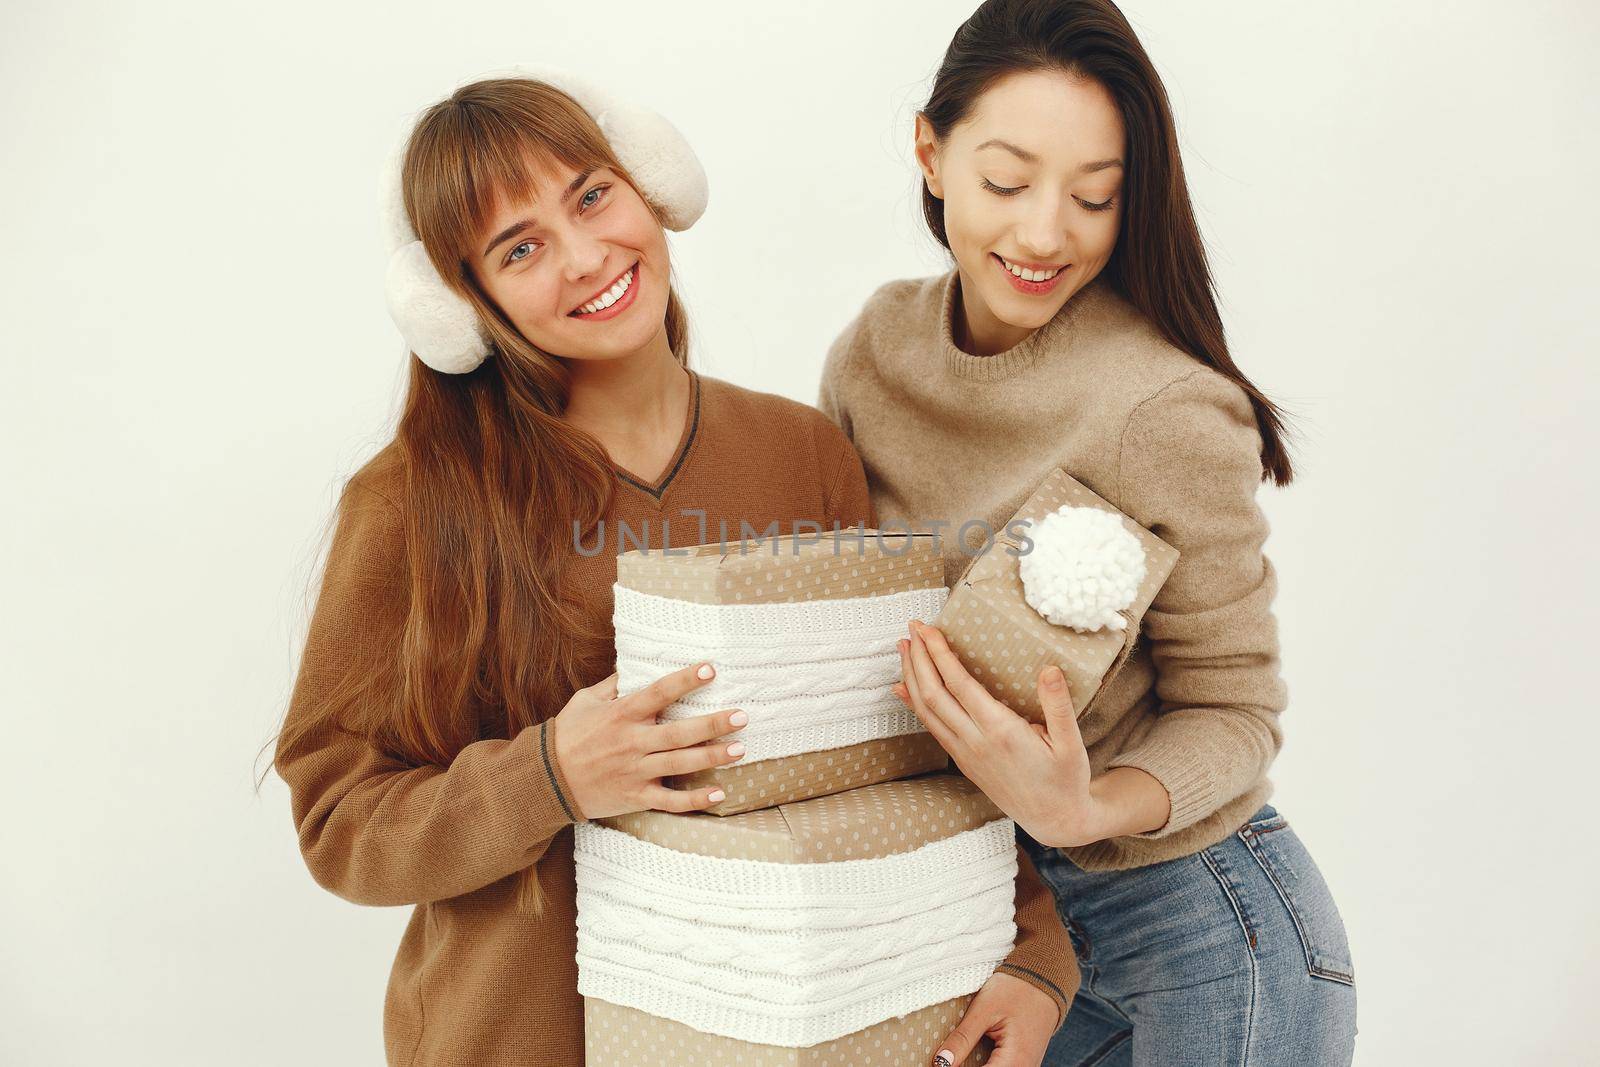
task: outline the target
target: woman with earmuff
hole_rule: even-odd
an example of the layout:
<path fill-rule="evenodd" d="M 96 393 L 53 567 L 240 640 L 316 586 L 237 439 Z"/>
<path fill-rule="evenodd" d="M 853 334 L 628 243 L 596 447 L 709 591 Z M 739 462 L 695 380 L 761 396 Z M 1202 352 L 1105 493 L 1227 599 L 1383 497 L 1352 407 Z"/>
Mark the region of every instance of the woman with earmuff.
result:
<path fill-rule="evenodd" d="M 734 762 L 742 747 L 709 741 L 736 733 L 746 720 L 737 709 L 659 724 L 655 714 L 713 677 L 714 663 L 682 669 L 633 694 L 618 696 L 611 623 L 617 524 L 645 532 L 653 549 L 701 543 L 704 529 L 875 525 L 861 463 L 846 437 L 815 409 L 689 370 L 684 311 L 673 293 L 664 227 L 687 229 L 706 204 L 705 178 L 691 150 L 665 120 L 554 71 L 469 83 L 421 114 L 398 163 L 389 210 L 395 248 L 388 275 L 389 306 L 415 358 L 396 436 L 345 483 L 316 608 L 276 752 L 306 863 L 319 884 L 354 903 L 414 906 L 386 988 L 382 1030 L 389 1064 L 570 1066 L 584 1062 L 583 1003 L 577 991 L 573 823 L 637 810 L 698 811 L 722 799 L 715 791 L 669 789 L 660 779 Z M 1014 1048 L 1040 1048 L 1062 1018 L 1079 979 L 1069 940 L 1031 863 L 1019 852 L 1016 949 L 976 997 L 1015 1047 L 991 1063 L 1037 1067 Z"/>
<path fill-rule="evenodd" d="M 943 275 L 882 285 L 829 351 L 819 401 L 858 447 L 882 524 L 954 531 L 972 519 L 999 530 L 1054 469 L 1060 468 L 1181 553 L 1145 617 L 1134 652 L 1080 714 L 1053 664 L 1036 678 L 1047 724 L 1030 724 L 968 671 L 938 628 L 913 623 L 903 641 L 900 695 L 968 777 L 1011 817 L 1073 934 L 1084 980 L 1043 1061 L 1050 1067 L 1126 1064 L 1347 1064 L 1357 1029 L 1354 967 L 1341 914 L 1305 843 L 1268 800 L 1287 698 L 1272 607 L 1278 575 L 1262 549 L 1269 531 L 1255 493 L 1265 478 L 1286 485 L 1293 477 L 1280 411 L 1239 369 L 1229 352 L 1181 164 L 1170 106 L 1156 70 L 1126 19 L 1111 0 L 988 0 L 954 34 L 917 121 L 914 141 L 927 225 L 954 262 Z M 944 541 L 947 582 L 956 584 L 974 552 L 953 535 Z M 949 1037 L 950 1062 L 960 1062 L 977 1035 L 965 1024 Z"/>

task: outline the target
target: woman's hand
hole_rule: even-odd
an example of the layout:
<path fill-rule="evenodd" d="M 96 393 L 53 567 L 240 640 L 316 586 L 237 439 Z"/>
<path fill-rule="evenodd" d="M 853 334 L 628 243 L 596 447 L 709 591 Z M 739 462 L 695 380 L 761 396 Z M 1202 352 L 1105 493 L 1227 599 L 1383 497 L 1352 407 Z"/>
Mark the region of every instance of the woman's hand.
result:
<path fill-rule="evenodd" d="M 989 1067 L 1039 1067 L 1057 1023 L 1058 1011 L 1056 1003 L 1050 996 L 1021 978 L 1002 972 L 995 972 L 973 998 L 957 1027 L 946 1038 L 932 1062 L 937 1067 L 953 1067 L 964 1062 L 983 1035 L 987 1034 L 995 1043 L 995 1050 L 988 1061 Z"/>
<path fill-rule="evenodd" d="M 1055 665 L 1046 666 L 1036 681 L 1045 723 L 1032 724 L 989 694 L 986 688 L 966 671 L 940 630 L 912 619 L 909 639 L 900 641 L 903 681 L 894 689 L 955 762 L 958 768 L 1036 841 L 1056 848 L 1084 845 L 1110 837 L 1156 829 L 1167 821 L 1167 791 L 1152 776 L 1134 768 L 1117 768 L 1095 780 L 1063 674 Z"/>
<path fill-rule="evenodd" d="M 722 791 L 712 788 L 685 790 L 668 788 L 659 781 L 664 776 L 688 774 L 736 761 L 745 751 L 742 743 L 707 743 L 741 728 L 748 720 L 745 712 L 735 709 L 658 724 L 655 716 L 669 705 L 715 677 L 711 664 L 698 664 L 667 674 L 643 689 L 619 698 L 616 672 L 592 686 L 577 691 L 557 716 L 556 755 L 582 815 L 589 820 L 648 809 L 682 813 L 707 808 L 723 799 Z"/>

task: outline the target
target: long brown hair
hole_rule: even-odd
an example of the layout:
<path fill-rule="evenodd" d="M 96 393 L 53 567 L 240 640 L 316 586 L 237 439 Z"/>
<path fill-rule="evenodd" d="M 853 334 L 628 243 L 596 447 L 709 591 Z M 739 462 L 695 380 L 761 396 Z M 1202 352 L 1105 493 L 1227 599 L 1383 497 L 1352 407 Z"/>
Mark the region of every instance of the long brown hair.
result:
<path fill-rule="evenodd" d="M 525 198 L 552 160 L 580 170 L 604 166 L 635 185 L 590 115 L 568 95 L 534 79 L 504 78 L 470 83 L 422 113 L 410 137 L 401 169 L 408 218 L 443 280 L 475 307 L 492 340 L 492 356 L 468 374 L 439 374 L 411 356 L 408 390 L 393 446 L 403 467 L 409 592 L 401 640 L 391 662 L 352 669 L 314 715 L 284 726 L 280 752 L 331 722 L 358 732 L 386 752 L 413 764 L 448 765 L 465 745 L 486 737 L 508 737 L 559 712 L 575 690 L 600 680 L 584 675 L 580 645 L 610 637 L 587 624 L 578 604 L 562 596 L 560 582 L 574 524 L 586 535 L 610 508 L 615 478 L 603 445 L 562 420 L 571 380 L 562 361 L 530 344 L 484 292 L 472 268 L 474 249 L 500 197 Z M 669 346 L 681 365 L 688 366 L 687 322 L 681 303 L 670 287 L 665 325 Z M 533 866 L 519 874 L 517 906 L 542 915 L 544 902 Z"/>
<path fill-rule="evenodd" d="M 983 92 L 1005 74 L 1046 69 L 1092 78 L 1104 85 L 1117 103 L 1126 132 L 1127 152 L 1121 228 L 1113 254 L 1102 272 L 1116 291 L 1151 320 L 1168 341 L 1237 383 L 1249 395 L 1262 439 L 1263 480 L 1270 476 L 1278 486 L 1288 485 L 1294 476 L 1286 440 L 1285 413 L 1244 376 L 1231 358 L 1215 298 L 1213 280 L 1187 188 L 1169 100 L 1159 76 L 1129 23 L 1111 0 L 988 0 L 957 30 L 945 54 L 923 113 L 941 142 L 969 113 Z M 923 183 L 922 198 L 925 219 L 936 240 L 948 249 L 943 203 Z"/>

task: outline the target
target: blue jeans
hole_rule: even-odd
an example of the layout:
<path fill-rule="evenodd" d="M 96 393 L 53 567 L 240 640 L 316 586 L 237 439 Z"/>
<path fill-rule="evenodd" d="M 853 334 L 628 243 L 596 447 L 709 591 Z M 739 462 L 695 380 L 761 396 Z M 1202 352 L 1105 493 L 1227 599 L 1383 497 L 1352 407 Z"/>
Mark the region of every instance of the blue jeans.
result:
<path fill-rule="evenodd" d="M 1278 1065 L 1301 1067 L 1351 1064 L 1356 1030 L 1356 994 L 1352 961 L 1343 922 L 1323 877 L 1300 839 L 1271 805 L 1264 806 L 1232 836 L 1193 855 L 1126 871 L 1086 872 L 1057 850 L 1044 848 L 1019 827 L 1016 835 L 1051 888 L 1078 955 L 1083 980 L 1073 1005 L 1046 1052 L 1043 1067 Z"/>

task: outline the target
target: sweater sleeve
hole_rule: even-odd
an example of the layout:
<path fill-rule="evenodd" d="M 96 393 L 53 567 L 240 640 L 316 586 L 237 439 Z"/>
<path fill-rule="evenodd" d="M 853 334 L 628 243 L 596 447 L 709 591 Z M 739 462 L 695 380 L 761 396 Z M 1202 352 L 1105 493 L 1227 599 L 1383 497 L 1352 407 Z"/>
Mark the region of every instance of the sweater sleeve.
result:
<path fill-rule="evenodd" d="M 1049 995 L 1059 1010 L 1054 1030 L 1061 1027 L 1079 986 L 1080 973 L 1071 939 L 1056 909 L 1053 892 L 1045 885 L 1029 855 L 1019 842 L 1015 902 L 1016 942 L 1012 952 L 996 969 L 1022 979 Z"/>
<path fill-rule="evenodd" d="M 830 522 L 837 521 L 841 530 L 856 526 L 875 528 L 876 518 L 862 461 L 848 440 L 840 440 L 841 447 L 832 482 L 829 488 L 826 510 Z"/>
<path fill-rule="evenodd" d="M 335 686 L 351 684 L 354 672 L 370 672 L 363 701 L 395 700 L 392 666 L 404 626 L 407 589 L 404 531 L 400 509 L 377 491 L 355 482 L 340 500 L 338 521 L 286 717 L 286 726 L 303 720 L 321 723 L 296 744 L 281 735 L 274 764 L 289 788 L 300 850 L 316 882 L 345 899 L 369 905 L 396 905 L 445 899 L 475 890 L 536 863 L 558 831 L 581 818 L 555 756 L 555 719 L 522 729 L 513 739 L 485 739 L 466 745 L 447 766 L 414 766 L 385 754 L 364 737 L 333 725 L 320 716 Z"/>
<path fill-rule="evenodd" d="M 850 354 L 860 329 L 860 316 L 843 329 L 830 347 L 825 359 L 819 389 L 817 406 L 849 439 L 854 440 L 852 421 L 845 402 L 843 386 Z"/>
<path fill-rule="evenodd" d="M 1125 512 L 1179 551 L 1180 559 L 1144 617 L 1143 628 L 1156 672 L 1157 718 L 1149 731 L 1107 765 L 1139 767 L 1160 781 L 1171 797 L 1171 812 L 1166 825 L 1134 837 L 1156 839 L 1189 827 L 1261 781 L 1282 744 L 1279 715 L 1287 706 L 1287 689 L 1279 673 L 1279 643 L 1271 604 L 1276 591 L 1276 573 L 1261 550 L 1270 528 L 1255 499 L 1261 479 L 1260 436 L 1250 399 L 1238 385 L 1207 367 L 1170 383 L 1133 410 L 1122 437 L 1117 491 Z"/>

